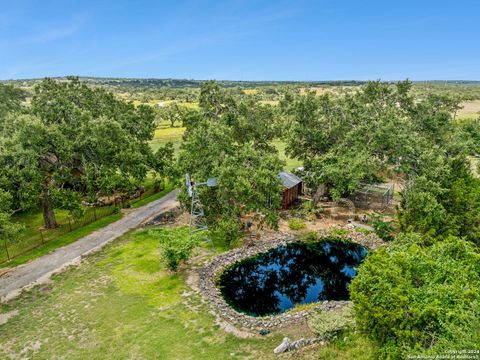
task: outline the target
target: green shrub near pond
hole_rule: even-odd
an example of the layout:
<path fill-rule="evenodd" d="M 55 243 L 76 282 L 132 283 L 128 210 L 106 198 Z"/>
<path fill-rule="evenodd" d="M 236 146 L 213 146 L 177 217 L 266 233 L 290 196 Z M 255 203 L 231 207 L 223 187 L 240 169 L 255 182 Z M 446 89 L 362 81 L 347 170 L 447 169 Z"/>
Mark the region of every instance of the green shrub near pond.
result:
<path fill-rule="evenodd" d="M 221 248 L 229 248 L 235 245 L 242 237 L 243 233 L 240 222 L 232 218 L 224 217 L 218 220 L 216 225 L 210 228 L 210 232 L 214 245 Z"/>
<path fill-rule="evenodd" d="M 338 237 L 344 237 L 349 234 L 349 230 L 340 228 L 332 228 L 330 231 L 331 234 Z"/>
<path fill-rule="evenodd" d="M 479 320 L 480 314 L 480 256 L 475 246 L 461 239 L 451 237 L 444 241 L 439 241 L 430 246 L 425 246 L 420 236 L 412 234 L 401 235 L 389 248 L 382 247 L 371 253 L 358 269 L 358 274 L 350 285 L 351 298 L 354 303 L 355 317 L 359 329 L 377 343 L 381 349 L 380 358 L 403 359 L 409 354 L 440 354 L 453 349 L 475 349 L 480 342 Z"/>
<path fill-rule="evenodd" d="M 364 233 L 362 234 L 368 235 L 374 232 L 368 229 L 358 227 L 354 229 L 357 232 Z"/>
<path fill-rule="evenodd" d="M 288 224 L 289 228 L 293 230 L 300 230 L 305 228 L 306 226 L 305 222 L 300 219 L 293 218 L 295 219 L 291 219 Z"/>
<path fill-rule="evenodd" d="M 344 331 L 353 326 L 354 322 L 353 312 L 351 306 L 347 306 L 338 311 L 322 311 L 312 314 L 308 322 L 309 327 L 316 335 L 325 339 L 333 339 Z"/>
<path fill-rule="evenodd" d="M 148 230 L 148 235 L 158 237 L 160 245 L 160 251 L 162 258 L 165 262 L 167 267 L 170 271 L 176 271 L 181 262 L 186 260 L 190 257 L 195 246 L 196 246 L 201 242 L 197 236 L 190 236 L 188 227 L 179 227 L 174 229 L 166 228 L 157 228 Z"/>

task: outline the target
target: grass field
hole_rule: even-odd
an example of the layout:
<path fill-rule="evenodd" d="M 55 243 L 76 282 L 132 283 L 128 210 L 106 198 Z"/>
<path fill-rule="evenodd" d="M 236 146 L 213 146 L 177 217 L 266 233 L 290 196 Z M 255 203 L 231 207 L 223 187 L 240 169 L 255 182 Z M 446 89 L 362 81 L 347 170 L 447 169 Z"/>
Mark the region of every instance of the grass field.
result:
<path fill-rule="evenodd" d="M 281 159 L 286 161 L 286 169 L 291 170 L 304 164 L 301 161 L 288 157 L 285 152 L 286 145 L 284 141 L 278 140 L 274 140 L 273 144 L 277 149 L 279 153 L 279 156 Z"/>
<path fill-rule="evenodd" d="M 206 359 L 371 359 L 372 345 L 357 334 L 348 334 L 348 339 L 341 339 L 325 347 L 316 346 L 278 356 L 273 354 L 273 350 L 285 335 L 294 340 L 310 334 L 304 325 L 276 331 L 266 336 L 257 336 L 250 338 L 240 338 L 223 330 L 206 304 L 185 284 L 189 268 L 184 266 L 177 274 L 168 273 L 158 252 L 158 239 L 143 229 L 128 234 L 109 245 L 101 252 L 89 257 L 79 268 L 72 268 L 54 278 L 52 283 L 41 286 L 0 308 L 0 314 L 19 311 L 6 324 L 0 325 L 0 359 L 30 358 L 46 359 Z M 211 249 L 202 248 L 197 258 L 210 257 L 213 253 Z"/>
<path fill-rule="evenodd" d="M 160 128 L 155 131 L 154 137 L 150 144 L 153 151 L 157 151 L 159 147 L 164 146 L 167 142 L 171 142 L 174 146 L 175 152 L 178 152 L 180 145 L 182 141 L 182 137 L 185 130 L 185 127 L 175 127 L 173 128 L 169 127 L 164 128 Z"/>
<path fill-rule="evenodd" d="M 463 108 L 458 111 L 457 118 L 461 119 L 472 118 L 476 118 L 480 117 L 480 100 L 473 100 L 475 101 L 470 101 L 462 103 Z"/>
<path fill-rule="evenodd" d="M 0 339 L 0 358 L 19 357 L 45 359 L 59 358 L 78 359 L 193 359 L 260 358 L 273 358 L 271 351 L 281 339 L 278 335 L 263 339 L 242 340 L 222 331 L 197 295 L 182 296 L 187 289 L 183 274 L 170 274 L 164 268 L 158 254 L 158 240 L 149 236 L 147 232 L 135 232 L 128 235 L 100 255 L 95 255 L 80 269 L 73 269 L 55 278 L 54 284 L 39 289 L 9 306 L 3 311 L 16 309 L 20 311 L 19 315 L 0 327 L 2 335 Z"/>

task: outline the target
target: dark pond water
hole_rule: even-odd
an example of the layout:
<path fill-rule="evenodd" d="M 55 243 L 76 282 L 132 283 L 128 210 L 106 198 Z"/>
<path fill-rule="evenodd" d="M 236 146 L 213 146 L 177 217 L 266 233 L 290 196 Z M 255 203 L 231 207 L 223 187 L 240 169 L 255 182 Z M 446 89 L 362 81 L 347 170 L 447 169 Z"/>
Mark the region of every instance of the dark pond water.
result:
<path fill-rule="evenodd" d="M 282 312 L 293 307 L 297 304 L 303 304 L 326 300 L 349 300 L 348 284 L 356 274 L 356 268 L 367 254 L 365 248 L 357 244 L 335 240 L 326 240 L 321 242 L 309 243 L 295 243 L 274 249 L 254 257 L 246 259 L 233 265 L 225 270 L 220 277 L 218 284 L 224 297 L 229 304 L 238 311 L 255 316 L 260 316 Z"/>

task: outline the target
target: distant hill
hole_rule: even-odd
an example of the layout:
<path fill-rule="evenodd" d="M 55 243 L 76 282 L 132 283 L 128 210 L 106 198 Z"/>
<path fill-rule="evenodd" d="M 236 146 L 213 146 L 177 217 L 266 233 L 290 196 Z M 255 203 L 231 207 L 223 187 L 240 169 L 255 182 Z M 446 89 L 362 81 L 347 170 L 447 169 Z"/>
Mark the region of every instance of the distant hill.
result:
<path fill-rule="evenodd" d="M 200 87 L 202 83 L 208 80 L 180 79 L 173 79 L 169 78 L 165 79 L 147 78 L 119 78 L 97 77 L 78 77 L 83 81 L 94 84 L 127 87 L 170 87 L 175 88 L 196 87 Z M 349 80 L 329 81 L 251 81 L 229 80 L 215 80 L 221 85 L 227 87 L 236 87 L 249 88 L 265 86 L 293 85 L 314 86 L 358 86 L 366 83 L 366 81 Z M 34 84 L 42 79 L 17 79 L 15 80 L 4 80 L 3 83 L 19 83 L 23 85 Z M 67 79 L 67 77 L 54 77 L 54 79 L 63 80 Z"/>

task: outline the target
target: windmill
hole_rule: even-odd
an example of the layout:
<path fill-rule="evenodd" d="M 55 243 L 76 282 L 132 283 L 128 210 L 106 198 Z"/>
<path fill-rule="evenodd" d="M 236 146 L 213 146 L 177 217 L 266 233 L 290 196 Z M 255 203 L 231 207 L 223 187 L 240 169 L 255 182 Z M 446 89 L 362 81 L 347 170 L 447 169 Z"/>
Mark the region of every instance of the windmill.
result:
<path fill-rule="evenodd" d="M 217 182 L 216 178 L 209 178 L 206 182 L 196 183 L 191 179 L 188 173 L 185 177 L 187 190 L 188 194 L 191 199 L 191 209 L 189 222 L 190 234 L 191 235 L 194 233 L 205 230 L 208 228 L 205 217 L 203 207 L 200 201 L 196 188 L 199 186 L 206 185 L 209 187 L 213 187 L 217 186 Z"/>

